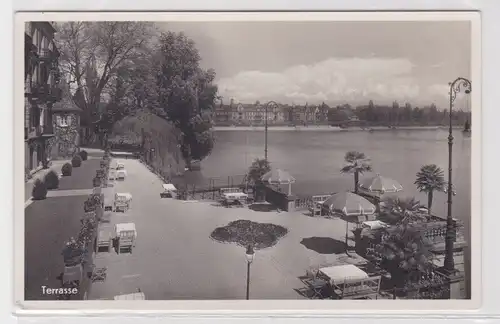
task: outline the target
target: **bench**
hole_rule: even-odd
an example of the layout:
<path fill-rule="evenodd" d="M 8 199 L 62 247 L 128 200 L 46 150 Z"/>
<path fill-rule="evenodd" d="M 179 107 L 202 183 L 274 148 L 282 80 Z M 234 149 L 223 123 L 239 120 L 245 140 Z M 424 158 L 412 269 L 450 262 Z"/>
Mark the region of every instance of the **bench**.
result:
<path fill-rule="evenodd" d="M 319 215 L 322 216 L 323 212 L 323 208 L 322 204 L 331 196 L 329 195 L 315 195 L 317 196 L 312 196 L 311 201 L 312 199 L 312 206 L 309 207 L 309 210 L 313 216 Z"/>

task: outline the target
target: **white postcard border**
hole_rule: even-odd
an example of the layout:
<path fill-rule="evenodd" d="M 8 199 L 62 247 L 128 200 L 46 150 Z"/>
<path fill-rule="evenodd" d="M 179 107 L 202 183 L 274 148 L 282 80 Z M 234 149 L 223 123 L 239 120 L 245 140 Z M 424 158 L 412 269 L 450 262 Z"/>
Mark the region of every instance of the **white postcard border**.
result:
<path fill-rule="evenodd" d="M 357 301 L 316 301 L 276 301 L 272 300 L 248 301 L 138 301 L 131 302 L 119 301 L 56 301 L 30 302 L 22 301 L 24 293 L 24 209 L 23 180 L 23 135 L 22 131 L 23 111 L 22 62 L 24 21 L 37 20 L 53 21 L 70 20 L 139 20 L 158 21 L 163 20 L 192 21 L 215 20 L 266 20 L 281 21 L 302 19 L 317 20 L 422 20 L 471 20 L 471 56 L 473 88 L 471 95 L 472 112 L 475 126 L 481 130 L 481 38 L 479 14 L 475 13 L 460 12 L 382 13 L 365 12 L 353 13 L 190 13 L 82 13 L 72 12 L 70 13 L 20 13 L 15 18 L 15 108 L 15 216 L 14 220 L 15 230 L 15 298 L 17 307 L 16 314 L 37 316 L 49 314 L 68 315 L 98 314 L 107 316 L 124 314 L 147 315 L 155 314 L 198 315 L 234 314 L 251 315 L 279 314 L 284 315 L 292 313 L 298 315 L 342 315 L 354 313 L 373 316 L 401 314 L 454 314 L 473 315 L 482 304 L 481 258 L 481 198 L 481 174 L 481 133 L 476 131 L 472 139 L 472 188 L 471 203 L 473 214 L 471 221 L 471 255 L 474 260 L 471 264 L 472 292 L 472 300 L 394 300 L 386 301 L 382 300 L 361 302 Z"/>

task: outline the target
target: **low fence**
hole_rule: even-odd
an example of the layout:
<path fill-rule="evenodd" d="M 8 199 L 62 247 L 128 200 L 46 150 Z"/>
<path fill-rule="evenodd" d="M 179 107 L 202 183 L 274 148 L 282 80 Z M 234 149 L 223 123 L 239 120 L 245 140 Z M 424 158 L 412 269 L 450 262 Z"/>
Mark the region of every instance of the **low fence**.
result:
<path fill-rule="evenodd" d="M 313 206 L 313 201 L 312 196 L 310 197 L 295 198 L 295 210 L 299 210 L 297 211 L 303 210 L 307 210 L 311 207 Z"/>
<path fill-rule="evenodd" d="M 216 200 L 220 198 L 220 194 L 219 193 L 222 188 L 238 188 L 242 191 L 247 191 L 246 179 L 245 175 L 235 175 L 235 176 L 208 178 L 205 183 L 198 184 L 176 183 L 179 199 L 186 200 Z"/>
<path fill-rule="evenodd" d="M 246 189 L 246 175 L 236 175 L 224 177 L 216 177 L 208 178 L 201 183 L 195 184 L 186 183 L 184 177 L 180 176 L 172 178 L 162 170 L 158 170 L 142 158 L 138 159 L 153 173 L 165 183 L 172 183 L 176 186 L 178 199 L 187 200 L 217 200 L 219 197 L 219 192 L 221 188 L 241 188 L 242 190 Z"/>

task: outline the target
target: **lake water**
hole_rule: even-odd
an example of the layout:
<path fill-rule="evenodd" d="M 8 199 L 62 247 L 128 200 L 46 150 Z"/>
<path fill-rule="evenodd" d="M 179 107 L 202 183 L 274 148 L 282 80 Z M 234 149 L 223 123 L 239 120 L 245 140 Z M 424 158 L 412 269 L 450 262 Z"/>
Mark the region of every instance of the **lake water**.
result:
<path fill-rule="evenodd" d="M 443 169 L 447 178 L 448 159 L 447 130 L 438 130 L 384 131 L 369 132 L 357 131 L 352 132 L 298 131 L 268 131 L 268 159 L 273 167 L 284 169 L 296 178 L 296 182 L 292 187 L 293 194 L 302 195 L 315 195 L 354 189 L 354 176 L 340 173 L 346 151 L 354 150 L 362 152 L 372 159 L 373 173 L 364 174 L 361 178 L 372 176 L 376 173 L 392 178 L 400 182 L 405 189 L 398 195 L 404 197 L 415 197 L 425 204 L 427 203 L 426 194 L 418 192 L 414 183 L 417 173 L 423 164 L 436 164 Z M 211 155 L 202 162 L 202 173 L 204 177 L 223 177 L 244 174 L 254 159 L 264 157 L 264 131 L 226 131 L 216 132 L 217 143 Z M 463 221 L 468 230 L 471 211 L 471 138 L 463 135 L 461 131 L 455 130 L 453 152 L 453 181 L 456 193 L 453 202 L 453 216 Z M 433 214 L 445 217 L 447 211 L 446 204 L 447 194 L 437 192 L 434 197 Z"/>

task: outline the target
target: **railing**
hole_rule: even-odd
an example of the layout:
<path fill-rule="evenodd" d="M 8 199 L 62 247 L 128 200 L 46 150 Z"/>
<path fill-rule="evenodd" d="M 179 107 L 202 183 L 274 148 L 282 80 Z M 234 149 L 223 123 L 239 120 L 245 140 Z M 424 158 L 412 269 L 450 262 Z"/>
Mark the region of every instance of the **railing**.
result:
<path fill-rule="evenodd" d="M 25 128 L 25 136 L 28 140 L 29 139 L 42 136 L 43 135 L 49 135 L 53 134 L 53 129 L 51 125 L 39 125 L 37 126 L 29 128 L 31 129 Z"/>
<path fill-rule="evenodd" d="M 48 101 L 55 102 L 61 100 L 62 96 L 62 89 L 56 86 L 52 86 L 52 85 L 46 83 L 44 84 L 39 84 L 33 83 L 32 82 L 30 91 L 33 98 L 45 99 Z"/>
<path fill-rule="evenodd" d="M 314 202 L 311 197 L 306 197 L 308 198 L 299 198 L 295 199 L 295 210 L 306 210 L 313 206 Z"/>
<path fill-rule="evenodd" d="M 395 287 L 388 289 L 381 290 L 379 294 L 389 296 L 393 299 L 441 299 L 446 296 L 446 295 L 449 290 L 449 281 L 446 276 L 437 271 L 433 271 L 431 274 L 423 275 L 419 281 L 410 281 L 403 287 Z"/>
<path fill-rule="evenodd" d="M 53 60 L 56 58 L 53 51 L 49 50 L 41 49 L 43 50 L 39 50 L 38 55 L 40 60 L 48 61 Z"/>
<path fill-rule="evenodd" d="M 295 209 L 298 210 L 305 210 L 315 206 L 316 203 L 327 200 L 331 195 L 332 194 L 327 194 L 329 195 L 317 195 L 306 197 L 302 197 L 295 199 Z"/>
<path fill-rule="evenodd" d="M 32 83 L 31 86 L 31 92 L 33 96 L 41 96 L 46 95 L 50 92 L 48 84 L 42 84 Z"/>

